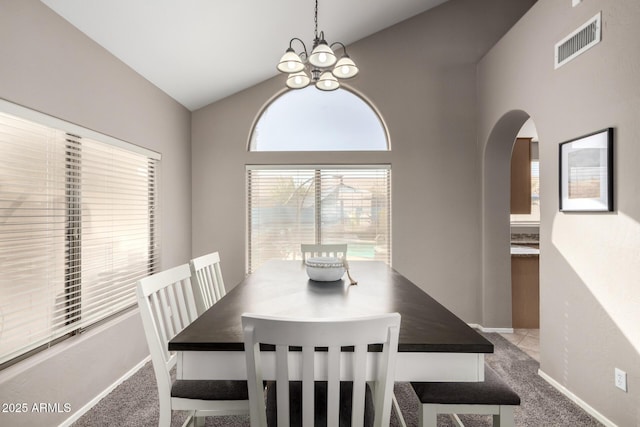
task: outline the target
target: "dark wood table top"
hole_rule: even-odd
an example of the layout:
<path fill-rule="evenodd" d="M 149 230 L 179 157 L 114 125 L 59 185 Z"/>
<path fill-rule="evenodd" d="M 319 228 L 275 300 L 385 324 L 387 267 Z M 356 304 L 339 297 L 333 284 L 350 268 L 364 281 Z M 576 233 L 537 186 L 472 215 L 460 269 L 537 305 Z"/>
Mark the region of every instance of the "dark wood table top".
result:
<path fill-rule="evenodd" d="M 355 316 L 369 314 L 399 312 L 402 316 L 399 343 L 399 352 L 493 353 L 493 345 L 459 318 L 402 275 L 382 262 L 362 261 L 350 261 L 351 275 L 358 281 L 358 285 L 349 285 L 349 281 L 344 279 L 336 282 L 316 282 L 309 280 L 304 267 L 300 261 L 270 261 L 250 275 L 169 342 L 169 351 L 243 351 L 243 335 L 241 325 L 241 315 L 246 312 L 284 316 L 296 316 L 318 318 Z"/>

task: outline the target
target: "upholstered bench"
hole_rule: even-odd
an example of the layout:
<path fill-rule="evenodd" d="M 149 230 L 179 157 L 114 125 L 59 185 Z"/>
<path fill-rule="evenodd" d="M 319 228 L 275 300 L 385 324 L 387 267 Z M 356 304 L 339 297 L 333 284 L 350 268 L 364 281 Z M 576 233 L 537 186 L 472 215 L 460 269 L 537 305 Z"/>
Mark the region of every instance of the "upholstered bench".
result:
<path fill-rule="evenodd" d="M 419 413 L 420 427 L 437 427 L 437 414 L 478 414 L 493 415 L 493 427 L 515 427 L 513 407 L 520 404 L 520 397 L 485 363 L 485 382 L 412 382 L 411 384 L 421 403 Z M 458 424 L 460 419 L 456 418 Z"/>

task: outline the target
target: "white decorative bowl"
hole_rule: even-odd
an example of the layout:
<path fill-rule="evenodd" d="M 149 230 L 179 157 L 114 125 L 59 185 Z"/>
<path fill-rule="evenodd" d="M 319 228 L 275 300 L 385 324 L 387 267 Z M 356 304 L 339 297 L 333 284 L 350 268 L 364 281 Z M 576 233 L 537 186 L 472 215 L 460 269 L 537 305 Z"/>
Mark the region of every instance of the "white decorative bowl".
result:
<path fill-rule="evenodd" d="M 307 274 L 311 280 L 318 281 L 336 281 L 341 279 L 345 272 L 345 268 L 343 260 L 335 257 L 312 257 L 305 260 Z"/>

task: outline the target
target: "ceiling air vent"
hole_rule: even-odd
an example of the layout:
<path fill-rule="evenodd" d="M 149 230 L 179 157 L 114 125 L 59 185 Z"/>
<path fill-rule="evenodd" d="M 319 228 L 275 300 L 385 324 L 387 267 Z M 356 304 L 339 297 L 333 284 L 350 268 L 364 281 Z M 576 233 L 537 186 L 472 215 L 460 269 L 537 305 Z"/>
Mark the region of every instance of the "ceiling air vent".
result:
<path fill-rule="evenodd" d="M 601 13 L 598 14 L 555 45 L 555 69 L 565 64 L 597 44 L 601 41 Z"/>

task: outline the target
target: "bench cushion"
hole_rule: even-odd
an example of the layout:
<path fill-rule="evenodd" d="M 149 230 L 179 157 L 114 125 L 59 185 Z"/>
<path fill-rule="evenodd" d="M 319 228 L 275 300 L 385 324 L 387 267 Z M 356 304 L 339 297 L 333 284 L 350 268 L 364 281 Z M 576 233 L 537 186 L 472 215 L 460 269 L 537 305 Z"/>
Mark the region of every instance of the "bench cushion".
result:
<path fill-rule="evenodd" d="M 205 400 L 248 400 L 247 381 L 199 380 L 177 380 L 172 384 L 171 393 L 171 397 Z"/>
<path fill-rule="evenodd" d="M 411 384 L 421 403 L 456 404 L 513 405 L 520 405 L 520 398 L 489 366 L 485 365 L 485 382 L 412 382 Z"/>

